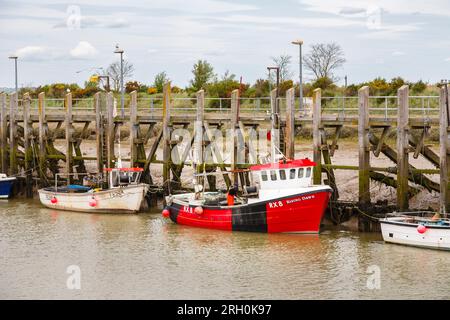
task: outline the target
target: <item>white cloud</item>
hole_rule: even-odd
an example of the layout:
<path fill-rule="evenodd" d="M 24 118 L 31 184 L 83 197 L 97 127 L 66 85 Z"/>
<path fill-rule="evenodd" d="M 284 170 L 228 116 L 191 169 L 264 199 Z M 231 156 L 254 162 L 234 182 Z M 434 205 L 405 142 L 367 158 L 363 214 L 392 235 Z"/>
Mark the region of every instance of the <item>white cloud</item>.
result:
<path fill-rule="evenodd" d="M 424 14 L 447 16 L 450 16 L 450 2 L 446 0 L 422 1 L 424 0 L 379 0 L 375 1 L 371 0 L 298 0 L 304 6 L 306 5 L 310 11 L 337 14 L 344 14 L 348 12 L 359 12 L 367 10 L 375 5 L 379 8 L 388 13 L 402 15 L 419 13 Z"/>
<path fill-rule="evenodd" d="M 16 50 L 15 55 L 17 55 L 20 59 L 27 60 L 46 60 L 51 58 L 51 55 L 49 49 L 45 47 L 41 46 L 27 46 Z"/>
<path fill-rule="evenodd" d="M 392 54 L 394 56 L 402 56 L 406 55 L 406 53 L 402 51 L 400 51 L 396 50 L 398 51 L 393 51 Z"/>
<path fill-rule="evenodd" d="M 76 47 L 71 50 L 70 51 L 70 55 L 72 58 L 79 59 L 88 59 L 96 56 L 98 52 L 89 42 L 84 41 L 80 41 Z"/>
<path fill-rule="evenodd" d="M 446 59 L 445 60 L 445 61 L 450 62 L 450 57 Z"/>

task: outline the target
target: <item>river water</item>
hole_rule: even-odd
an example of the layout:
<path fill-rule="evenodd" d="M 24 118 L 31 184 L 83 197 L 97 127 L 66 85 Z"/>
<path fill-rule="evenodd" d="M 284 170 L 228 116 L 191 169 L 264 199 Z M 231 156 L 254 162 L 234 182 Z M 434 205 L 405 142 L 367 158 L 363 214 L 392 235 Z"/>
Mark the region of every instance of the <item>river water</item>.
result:
<path fill-rule="evenodd" d="M 334 230 L 325 230 L 319 235 L 234 233 L 179 226 L 162 218 L 159 209 L 137 215 L 98 215 L 58 211 L 42 208 L 38 200 L 20 199 L 0 202 L 0 299 L 90 299 L 94 298 L 107 299 L 404 299 L 450 299 L 450 253 L 382 243 L 381 235 Z M 75 274 L 68 266 L 76 266 L 80 289 L 68 289 L 67 281 Z"/>

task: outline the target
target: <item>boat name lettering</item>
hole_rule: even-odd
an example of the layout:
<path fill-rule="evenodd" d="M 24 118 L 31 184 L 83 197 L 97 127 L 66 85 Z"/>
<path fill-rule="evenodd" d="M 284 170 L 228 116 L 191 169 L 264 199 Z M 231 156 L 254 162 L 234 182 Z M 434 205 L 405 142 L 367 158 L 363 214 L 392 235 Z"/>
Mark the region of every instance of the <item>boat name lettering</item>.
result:
<path fill-rule="evenodd" d="M 123 197 L 124 193 L 124 191 L 122 190 L 119 190 L 112 192 L 110 195 L 111 198 Z"/>
<path fill-rule="evenodd" d="M 276 201 L 274 202 L 269 202 L 268 205 L 269 203 L 269 208 L 275 208 L 282 207 L 283 205 L 282 201 Z"/>
<path fill-rule="evenodd" d="M 193 214 L 193 208 L 188 206 L 183 206 L 183 210 L 184 212 Z"/>
<path fill-rule="evenodd" d="M 306 200 L 310 200 L 315 198 L 315 196 L 313 195 L 307 195 L 309 196 L 304 196 L 297 198 L 289 200 L 286 201 L 286 204 L 289 204 L 302 201 Z"/>

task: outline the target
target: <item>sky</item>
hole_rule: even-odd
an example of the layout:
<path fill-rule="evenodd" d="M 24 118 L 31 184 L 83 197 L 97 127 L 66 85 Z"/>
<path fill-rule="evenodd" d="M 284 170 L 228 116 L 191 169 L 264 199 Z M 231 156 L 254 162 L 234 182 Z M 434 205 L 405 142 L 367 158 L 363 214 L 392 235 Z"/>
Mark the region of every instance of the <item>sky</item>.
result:
<path fill-rule="evenodd" d="M 389 79 L 400 76 L 412 81 L 422 80 L 434 83 L 450 77 L 450 0 L 280 0 L 276 1 L 258 0 L 239 1 L 233 0 L 157 0 L 143 1 L 83 0 L 70 2 L 54 0 L 27 1 L 0 0 L 0 87 L 14 87 L 14 63 L 8 58 L 12 53 L 19 56 L 19 87 L 59 82 L 83 84 L 90 76 L 120 58 L 113 52 L 117 43 L 125 52 L 125 58 L 133 63 L 135 70 L 132 79 L 150 85 L 158 72 L 165 71 L 175 86 L 186 87 L 192 77 L 192 66 L 199 59 L 205 59 L 213 65 L 216 73 L 220 76 L 228 70 L 248 83 L 267 76 L 266 67 L 272 64 L 271 56 L 292 55 L 291 68 L 294 78 L 298 79 L 299 47 L 290 43 L 296 39 L 304 40 L 303 53 L 308 53 L 311 44 L 337 42 L 345 52 L 346 64 L 335 73 L 342 80 L 346 74 L 350 83 L 358 83 L 378 77 Z M 304 69 L 304 80 L 312 80 L 312 74 Z"/>

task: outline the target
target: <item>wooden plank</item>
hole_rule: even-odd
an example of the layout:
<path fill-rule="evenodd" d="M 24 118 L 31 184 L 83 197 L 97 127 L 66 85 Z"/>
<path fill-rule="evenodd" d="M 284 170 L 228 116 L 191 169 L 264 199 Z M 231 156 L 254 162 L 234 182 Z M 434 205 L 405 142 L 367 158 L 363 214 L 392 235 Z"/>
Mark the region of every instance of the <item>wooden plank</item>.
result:
<path fill-rule="evenodd" d="M 100 92 L 97 92 L 94 96 L 95 117 L 96 131 L 96 147 L 97 153 L 96 164 L 97 170 L 99 173 L 103 172 L 103 147 L 104 135 L 103 116 L 101 108 L 101 101 Z"/>
<path fill-rule="evenodd" d="M 67 93 L 65 97 L 65 109 L 66 113 L 65 124 L 65 134 L 66 156 L 65 171 L 66 175 L 67 183 L 68 184 L 72 183 L 73 178 L 71 175 L 73 171 L 73 151 L 74 153 L 73 143 L 72 110 L 72 93 Z"/>
<path fill-rule="evenodd" d="M 38 96 L 38 110 L 39 132 L 39 175 L 41 179 L 41 182 L 46 181 L 47 161 L 46 156 L 47 154 L 46 149 L 48 126 L 46 118 L 45 107 L 45 93 L 41 92 Z"/>
<path fill-rule="evenodd" d="M 10 157 L 9 170 L 9 175 L 14 175 L 18 172 L 17 169 L 17 137 L 18 139 L 17 132 L 17 123 L 16 116 L 18 105 L 17 93 L 10 94 L 10 101 L 9 124 L 10 129 L 9 144 L 9 153 Z"/>
<path fill-rule="evenodd" d="M 369 206 L 371 201 L 370 192 L 370 178 L 369 174 L 370 168 L 370 153 L 369 130 L 370 130 L 369 123 L 369 87 L 364 85 L 358 92 L 359 117 L 358 126 L 359 157 L 359 193 L 358 197 L 360 206 Z"/>
<path fill-rule="evenodd" d="M 450 119 L 450 112 L 449 107 L 450 96 L 448 88 L 448 84 L 444 87 L 441 87 L 440 92 L 440 212 L 447 216 L 450 212 Z"/>
<path fill-rule="evenodd" d="M 115 167 L 115 133 L 114 110 L 114 98 L 112 93 L 108 92 L 106 95 L 106 115 L 107 119 L 106 120 L 107 154 L 107 167 Z"/>
<path fill-rule="evenodd" d="M 163 169 L 163 187 L 165 195 L 170 194 L 170 187 L 171 179 L 170 175 L 171 161 L 171 146 L 170 142 L 171 138 L 170 117 L 170 98 L 171 88 L 170 81 L 164 85 L 163 90 L 163 114 L 162 123 L 163 129 L 163 162 L 164 160 Z"/>
<path fill-rule="evenodd" d="M 313 170 L 313 184 L 321 184 L 322 182 L 321 151 L 321 136 L 320 132 L 323 127 L 321 121 L 322 116 L 321 113 L 321 88 L 316 88 L 313 93 L 313 104 L 312 108 L 313 114 L 313 160 L 316 164 Z"/>
<path fill-rule="evenodd" d="M 33 159 L 32 142 L 31 138 L 32 132 L 32 123 L 30 120 L 30 104 L 31 100 L 29 94 L 30 93 L 25 93 L 23 97 L 23 125 L 24 131 L 23 129 L 24 149 L 24 167 L 26 178 L 26 198 L 33 198 L 32 187 L 33 180 L 32 177 L 32 171 L 34 170 L 32 164 Z"/>
<path fill-rule="evenodd" d="M 398 185 L 397 190 L 397 206 L 400 211 L 407 211 L 409 207 L 407 192 L 408 194 L 409 157 L 408 153 L 409 147 L 409 138 L 408 140 L 409 132 L 409 87 L 405 85 L 398 89 L 398 104 L 397 137 L 397 169 L 398 167 L 397 176 L 397 181 Z"/>
<path fill-rule="evenodd" d="M 7 109 L 6 105 L 7 101 L 7 96 L 5 93 L 1 93 L 0 96 L 0 148 L 1 158 L 0 163 L 2 172 L 4 173 L 8 172 L 8 160 L 7 141 L 8 137 L 7 124 L 8 119 L 7 118 Z"/>
<path fill-rule="evenodd" d="M 130 128 L 130 166 L 132 167 L 136 166 L 138 158 L 138 154 L 137 141 L 138 136 L 139 124 L 137 114 L 137 93 L 138 92 L 134 91 L 130 93 L 130 118 L 129 122 Z"/>
<path fill-rule="evenodd" d="M 231 115 L 230 119 L 231 121 L 230 126 L 232 134 L 232 138 L 231 161 L 232 180 L 233 186 L 237 187 L 239 182 L 238 179 L 238 173 L 234 171 L 236 171 L 238 167 L 239 157 L 239 153 L 243 152 L 238 146 L 238 141 L 239 137 L 238 136 L 240 131 L 238 126 L 239 118 L 239 90 L 237 89 L 232 91 L 231 96 Z"/>
<path fill-rule="evenodd" d="M 285 156 L 289 159 L 295 159 L 295 128 L 294 124 L 295 112 L 295 95 L 294 88 L 289 88 L 286 93 L 286 124 L 285 131 L 286 129 L 285 140 Z"/>
<path fill-rule="evenodd" d="M 193 153 L 195 169 L 196 173 L 200 173 L 203 172 L 204 168 L 203 164 L 204 158 L 203 140 L 204 138 L 203 121 L 204 117 L 205 95 L 204 90 L 199 90 L 196 95 L 197 106 L 196 113 L 196 118 L 194 126 L 194 142 Z M 199 185 L 204 185 L 203 177 L 195 177 L 195 183 Z"/>
<path fill-rule="evenodd" d="M 275 156 L 279 153 L 280 147 L 280 114 L 278 101 L 277 96 L 277 89 L 273 89 L 270 93 L 271 118 L 271 130 L 270 134 L 271 138 L 271 161 L 274 162 L 276 161 Z"/>

